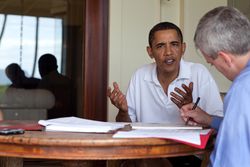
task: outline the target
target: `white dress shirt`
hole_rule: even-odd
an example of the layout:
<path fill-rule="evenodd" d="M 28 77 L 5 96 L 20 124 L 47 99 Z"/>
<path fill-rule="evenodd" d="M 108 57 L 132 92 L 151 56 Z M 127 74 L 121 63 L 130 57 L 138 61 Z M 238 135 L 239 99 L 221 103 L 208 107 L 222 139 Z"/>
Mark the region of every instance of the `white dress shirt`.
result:
<path fill-rule="evenodd" d="M 223 116 L 223 106 L 217 86 L 214 80 L 211 75 L 208 71 L 203 65 L 195 63 L 187 62 L 181 59 L 180 66 L 179 76 L 169 85 L 168 90 L 168 94 L 165 93 L 159 82 L 157 78 L 156 67 L 155 63 L 145 65 L 137 70 L 132 77 L 127 91 L 126 97 L 128 105 L 128 112 L 132 122 L 140 122 L 163 123 L 182 123 L 183 121 L 180 115 L 179 109 L 170 99 L 170 92 L 173 92 L 175 87 L 179 87 L 180 88 L 183 83 L 187 85 L 191 82 L 193 82 L 193 101 L 196 101 L 197 97 L 201 98 L 198 106 L 208 113 L 212 115 Z"/>

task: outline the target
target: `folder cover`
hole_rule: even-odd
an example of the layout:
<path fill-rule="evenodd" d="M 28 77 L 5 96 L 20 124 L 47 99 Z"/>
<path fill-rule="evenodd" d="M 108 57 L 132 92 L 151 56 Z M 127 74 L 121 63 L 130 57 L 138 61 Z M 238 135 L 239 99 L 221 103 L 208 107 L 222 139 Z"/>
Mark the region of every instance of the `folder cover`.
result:
<path fill-rule="evenodd" d="M 116 132 L 113 136 L 113 138 L 156 138 L 173 140 L 177 142 L 181 143 L 194 147 L 202 149 L 205 148 L 211 134 L 212 134 L 213 130 L 211 129 L 162 129 L 133 129 L 135 130 L 127 131 L 120 131 Z"/>
<path fill-rule="evenodd" d="M 201 143 L 200 144 L 196 144 L 185 141 L 175 140 L 175 141 L 188 145 L 196 148 L 203 149 L 205 148 L 210 137 L 213 133 L 213 132 L 212 128 L 207 134 L 200 134 L 200 139 Z"/>
<path fill-rule="evenodd" d="M 7 129 L 22 129 L 30 131 L 39 131 L 43 129 L 43 126 L 39 125 L 37 121 L 29 120 L 4 120 L 0 121 L 0 130 Z"/>

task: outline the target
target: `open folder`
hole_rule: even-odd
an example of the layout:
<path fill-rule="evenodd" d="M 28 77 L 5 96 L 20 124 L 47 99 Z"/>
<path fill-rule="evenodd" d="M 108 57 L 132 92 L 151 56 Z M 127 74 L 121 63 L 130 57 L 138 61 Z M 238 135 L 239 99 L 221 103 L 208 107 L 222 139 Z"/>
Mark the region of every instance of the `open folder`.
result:
<path fill-rule="evenodd" d="M 116 130 L 124 127 L 125 126 L 124 123 L 116 123 L 97 121 L 80 118 L 74 117 L 62 117 L 64 118 L 60 118 L 45 120 L 40 120 L 38 123 L 41 125 L 45 126 L 45 130 L 48 131 L 55 131 L 74 132 L 87 132 L 100 133 L 104 133 Z"/>
<path fill-rule="evenodd" d="M 21 129 L 31 131 L 40 131 L 44 128 L 42 126 L 37 123 L 37 121 L 27 120 L 26 121 L 20 120 L 1 120 L 0 123 L 0 130 L 7 129 Z"/>
<path fill-rule="evenodd" d="M 211 134 L 213 130 L 211 129 L 204 129 L 206 130 L 198 129 L 133 129 L 135 130 L 127 131 L 120 131 L 116 132 L 113 136 L 113 138 L 152 138 L 169 139 L 182 143 L 198 148 L 203 149 L 206 145 Z"/>

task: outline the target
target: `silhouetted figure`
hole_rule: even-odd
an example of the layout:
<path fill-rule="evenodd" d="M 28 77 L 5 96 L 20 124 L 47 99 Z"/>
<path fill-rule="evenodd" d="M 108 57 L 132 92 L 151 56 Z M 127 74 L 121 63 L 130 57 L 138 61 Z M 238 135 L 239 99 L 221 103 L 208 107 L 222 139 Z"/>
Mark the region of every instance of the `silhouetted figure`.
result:
<path fill-rule="evenodd" d="M 24 72 L 19 65 L 15 63 L 12 63 L 6 67 L 5 71 L 6 75 L 10 80 L 13 83 L 10 86 L 10 88 L 20 88 L 29 89 L 33 89 L 37 88 L 40 81 L 41 80 L 36 78 L 30 77 L 31 78 L 26 77 Z"/>
<path fill-rule="evenodd" d="M 39 67 L 39 71 L 42 79 L 39 85 L 39 88 L 46 89 L 50 91 L 54 94 L 55 98 L 55 106 L 51 109 L 48 110 L 48 116 L 47 114 L 48 119 L 71 116 L 75 116 L 75 112 L 72 109 L 72 95 L 71 82 L 69 78 L 59 73 L 57 70 L 58 67 L 56 58 L 54 55 L 50 54 L 45 54 L 40 57 L 40 58 L 38 62 Z"/>

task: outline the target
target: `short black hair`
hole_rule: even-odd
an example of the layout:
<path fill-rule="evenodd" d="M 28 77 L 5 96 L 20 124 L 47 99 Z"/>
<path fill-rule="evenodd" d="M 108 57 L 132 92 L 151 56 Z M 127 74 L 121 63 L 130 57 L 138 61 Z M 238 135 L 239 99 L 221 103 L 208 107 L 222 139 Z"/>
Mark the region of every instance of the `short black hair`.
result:
<path fill-rule="evenodd" d="M 38 63 L 39 67 L 39 71 L 41 76 L 42 77 L 53 71 L 57 70 L 58 66 L 57 65 L 57 60 L 55 56 L 49 53 L 45 53 L 47 54 L 44 54 L 39 58 Z"/>
<path fill-rule="evenodd" d="M 180 38 L 181 42 L 183 42 L 183 36 L 181 31 L 179 27 L 174 24 L 170 22 L 161 22 L 157 24 L 150 30 L 148 40 L 149 46 L 152 46 L 152 40 L 153 42 L 155 32 L 162 30 L 165 30 L 172 29 L 176 30 L 177 33 Z"/>
<path fill-rule="evenodd" d="M 12 80 L 14 78 L 22 77 L 24 76 L 24 72 L 21 68 L 17 63 L 12 63 L 10 64 L 6 67 L 5 72 L 8 78 L 10 78 Z"/>
<path fill-rule="evenodd" d="M 55 56 L 51 54 L 47 53 L 48 54 L 43 54 L 39 59 L 38 63 L 41 65 L 45 66 L 47 68 L 52 70 L 56 70 L 57 68 L 57 61 Z"/>

